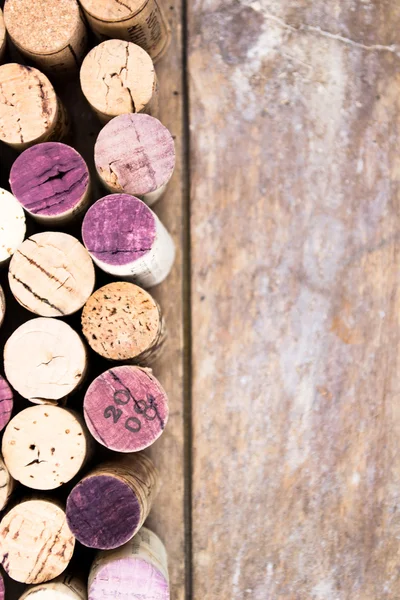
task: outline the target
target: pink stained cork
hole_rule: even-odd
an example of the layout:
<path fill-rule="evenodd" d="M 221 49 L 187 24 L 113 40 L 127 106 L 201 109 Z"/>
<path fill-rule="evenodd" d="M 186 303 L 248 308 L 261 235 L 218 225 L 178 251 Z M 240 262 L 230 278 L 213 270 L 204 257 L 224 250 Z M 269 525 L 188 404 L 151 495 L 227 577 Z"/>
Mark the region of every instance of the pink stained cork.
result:
<path fill-rule="evenodd" d="M 4 580 L 2 575 L 0 572 L 0 600 L 5 600 L 5 591 Z"/>
<path fill-rule="evenodd" d="M 95 145 L 95 162 L 97 171 L 104 185 L 112 192 L 127 193 L 140 198 L 150 206 L 161 197 L 173 173 L 175 162 L 175 151 L 173 138 L 168 130 L 155 118 L 145 114 L 125 114 L 114 118 L 101 130 Z"/>
<path fill-rule="evenodd" d="M 123 600 L 169 600 L 170 596 L 168 574 L 167 556 L 165 548 L 160 539 L 151 531 L 144 526 L 132 540 L 116 550 L 101 552 L 97 555 L 91 569 L 88 585 L 89 591 L 89 600 L 101 600 L 105 598 Z"/>
<path fill-rule="evenodd" d="M 7 381 L 0 375 L 0 431 L 2 431 L 5 427 L 9 421 L 12 413 L 13 407 L 13 393 Z"/>
<path fill-rule="evenodd" d="M 84 401 L 84 417 L 89 430 L 97 441 L 109 449 L 119 452 L 134 452 L 148 448 L 162 433 L 168 419 L 168 400 L 165 392 L 150 370 L 128 365 L 110 369 L 95 379 L 88 389 Z"/>

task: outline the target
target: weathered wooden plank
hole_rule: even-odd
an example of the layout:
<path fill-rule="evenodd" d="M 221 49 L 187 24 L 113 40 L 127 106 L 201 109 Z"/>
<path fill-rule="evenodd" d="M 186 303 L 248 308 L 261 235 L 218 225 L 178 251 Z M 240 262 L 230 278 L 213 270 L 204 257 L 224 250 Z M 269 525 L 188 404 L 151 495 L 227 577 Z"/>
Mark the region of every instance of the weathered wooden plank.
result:
<path fill-rule="evenodd" d="M 196 0 L 190 6 L 190 72 L 193 350 L 193 534 L 195 599 L 375 600 L 397 598 L 400 581 L 399 518 L 400 485 L 399 335 L 399 173 L 398 142 L 400 131 L 400 8 L 396 0 L 359 2 L 275 0 L 236 1 Z"/>

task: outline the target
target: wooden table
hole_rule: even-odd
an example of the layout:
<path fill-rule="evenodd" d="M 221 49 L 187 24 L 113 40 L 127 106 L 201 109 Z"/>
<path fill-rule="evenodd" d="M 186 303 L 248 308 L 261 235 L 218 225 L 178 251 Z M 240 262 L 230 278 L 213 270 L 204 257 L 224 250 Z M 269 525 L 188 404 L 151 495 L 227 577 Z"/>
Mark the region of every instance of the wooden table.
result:
<path fill-rule="evenodd" d="M 150 451 L 163 474 L 164 486 L 149 522 L 168 545 L 173 600 L 398 600 L 400 592 L 400 353 L 399 231 L 400 192 L 400 4 L 394 0 L 234 0 L 171 1 L 167 6 L 174 33 L 171 51 L 159 66 L 162 119 L 176 138 L 178 166 L 166 196 L 156 210 L 174 236 L 179 250 L 173 273 L 155 292 L 165 312 L 169 329 L 169 348 L 155 370 L 171 399 L 171 417 L 166 433 Z M 71 88 L 62 94 L 79 123 L 86 123 L 86 134 L 77 128 L 76 146 L 89 158 L 99 126 L 81 100 L 71 102 Z"/>

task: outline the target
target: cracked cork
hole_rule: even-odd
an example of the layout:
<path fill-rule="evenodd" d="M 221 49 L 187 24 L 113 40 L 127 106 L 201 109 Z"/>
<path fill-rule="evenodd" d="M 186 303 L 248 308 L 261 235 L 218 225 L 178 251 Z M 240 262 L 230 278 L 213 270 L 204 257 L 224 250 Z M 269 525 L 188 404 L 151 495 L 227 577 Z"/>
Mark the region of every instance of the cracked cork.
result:
<path fill-rule="evenodd" d="M 4 350 L 4 367 L 7 379 L 13 387 L 23 397 L 36 404 L 56 404 L 74 391 L 83 381 L 86 374 L 87 362 L 86 349 L 83 342 L 77 333 L 66 323 L 56 319 L 39 317 L 26 322 L 18 328 L 14 332 L 6 342 Z"/>
<path fill-rule="evenodd" d="M 80 242 L 71 235 L 59 232 L 44 232 L 30 236 L 19 246 L 10 262 L 8 277 L 11 291 L 17 301 L 28 310 L 38 315 L 46 317 L 58 317 L 72 314 L 81 309 L 93 291 L 95 283 L 95 275 L 93 263 L 88 252 Z"/>
<path fill-rule="evenodd" d="M 81 417 L 74 412 L 57 406 L 39 405 L 30 407 L 18 413 L 9 423 L 4 433 L 2 443 L 2 452 L 5 464 L 12 477 L 27 487 L 38 490 L 48 490 L 55 489 L 68 482 L 78 473 L 85 463 L 89 455 L 90 449 L 90 437 Z"/>
<path fill-rule="evenodd" d="M 99 200 L 89 209 L 84 218 L 82 226 L 82 233 L 83 241 L 93 260 L 97 266 L 108 274 L 137 283 L 146 288 L 156 285 L 165 279 L 171 270 L 175 256 L 175 248 L 174 243 L 170 235 L 155 213 L 143 202 L 137 198 L 126 194 L 113 194 Z"/>
<path fill-rule="evenodd" d="M 114 117 L 126 113 L 145 113 L 155 115 L 158 110 L 158 88 L 157 79 L 152 60 L 145 50 L 133 43 L 114 39 L 103 42 L 90 51 L 83 61 L 80 73 L 80 78 L 82 90 L 90 105 L 104 124 Z"/>
<path fill-rule="evenodd" d="M 106 598 L 110 600 L 125 599 L 131 598 L 131 590 L 135 590 L 135 598 L 145 598 L 149 600 L 170 600 L 167 552 L 161 540 L 148 528 L 142 527 L 133 539 L 120 548 L 110 551 L 99 552 L 95 558 L 90 571 L 88 584 L 90 600 L 102 600 Z"/>
<path fill-rule="evenodd" d="M 75 544 L 75 539 L 68 526 L 64 510 L 54 501 L 39 499 L 22 501 L 11 509 L 2 519 L 0 525 L 0 542 L 1 554 L 0 561 L 8 575 L 13 579 L 21 583 L 36 584 L 48 581 L 60 575 L 66 568 L 71 560 Z"/>
<path fill-rule="evenodd" d="M 4 10 L 4 18 L 6 27 L 11 39 L 24 56 L 36 63 L 38 67 L 47 72 L 54 74 L 63 74 L 77 71 L 82 61 L 87 45 L 87 36 L 86 27 L 81 16 L 79 6 L 76 0 L 41 0 L 32 6 L 32 0 L 7 0 Z M 34 7 L 34 19 L 32 12 Z"/>
<path fill-rule="evenodd" d="M 80 216 L 90 203 L 90 180 L 88 168 L 84 160 L 76 150 L 65 144 L 57 142 L 46 142 L 27 149 L 15 160 L 10 173 L 10 184 L 12 192 L 24 208 L 35 220 L 44 225 L 65 225 Z"/>
<path fill-rule="evenodd" d="M 35 68 L 14 63 L 10 63 L 0 66 L 0 140 L 20 151 L 35 144 L 53 139 L 60 139 L 67 133 L 67 119 L 64 109 L 58 100 L 53 87 L 47 77 Z"/>
<path fill-rule="evenodd" d="M 101 39 L 108 38 L 126 40 L 134 43 L 145 49 L 154 61 L 160 59 L 168 49 L 171 39 L 169 24 L 161 4 L 156 0 L 79 0 L 84 11 L 90 27 Z"/>
<path fill-rule="evenodd" d="M 69 574 L 64 574 L 53 581 L 36 586 L 30 587 L 18 600 L 87 600 L 87 595 L 86 586 L 80 578 L 73 577 Z"/>
<path fill-rule="evenodd" d="M 79 542 L 88 547 L 98 549 L 114 549 L 129 541 L 137 532 L 143 524 L 149 513 L 160 486 L 159 474 L 152 461 L 145 455 L 139 453 L 118 458 L 98 466 L 80 481 L 72 490 L 67 500 L 66 512 L 69 527 Z"/>
<path fill-rule="evenodd" d="M 82 312 L 82 326 L 83 332 L 89 344 L 93 350 L 108 360 L 130 362 L 141 364 L 147 364 L 155 359 L 162 347 L 166 335 L 164 323 L 159 306 L 149 293 L 134 284 L 126 282 L 114 282 L 106 285 L 94 292 L 85 305 Z"/>
<path fill-rule="evenodd" d="M 149 207 L 153 204 L 162 196 L 173 173 L 175 165 L 175 149 L 173 139 L 168 129 L 157 119 L 145 114 L 124 114 L 115 118 L 102 128 L 98 136 L 95 146 L 95 165 L 100 178 L 106 188 L 115 193 L 126 193 L 141 198 Z"/>

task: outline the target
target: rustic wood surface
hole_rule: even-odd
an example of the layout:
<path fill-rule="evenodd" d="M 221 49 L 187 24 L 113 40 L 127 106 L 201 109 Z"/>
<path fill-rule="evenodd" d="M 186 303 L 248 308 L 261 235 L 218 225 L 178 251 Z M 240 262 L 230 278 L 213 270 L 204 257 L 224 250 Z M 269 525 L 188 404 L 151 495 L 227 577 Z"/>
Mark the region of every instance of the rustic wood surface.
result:
<path fill-rule="evenodd" d="M 189 4 L 189 74 L 190 78 L 193 365 L 193 597 L 197 599 L 373 600 L 399 598 L 399 521 L 398 514 L 400 473 L 399 352 L 399 170 L 398 143 L 400 131 L 400 5 L 394 1 L 343 1 L 243 0 L 227 3 L 220 0 L 196 0 Z"/>

